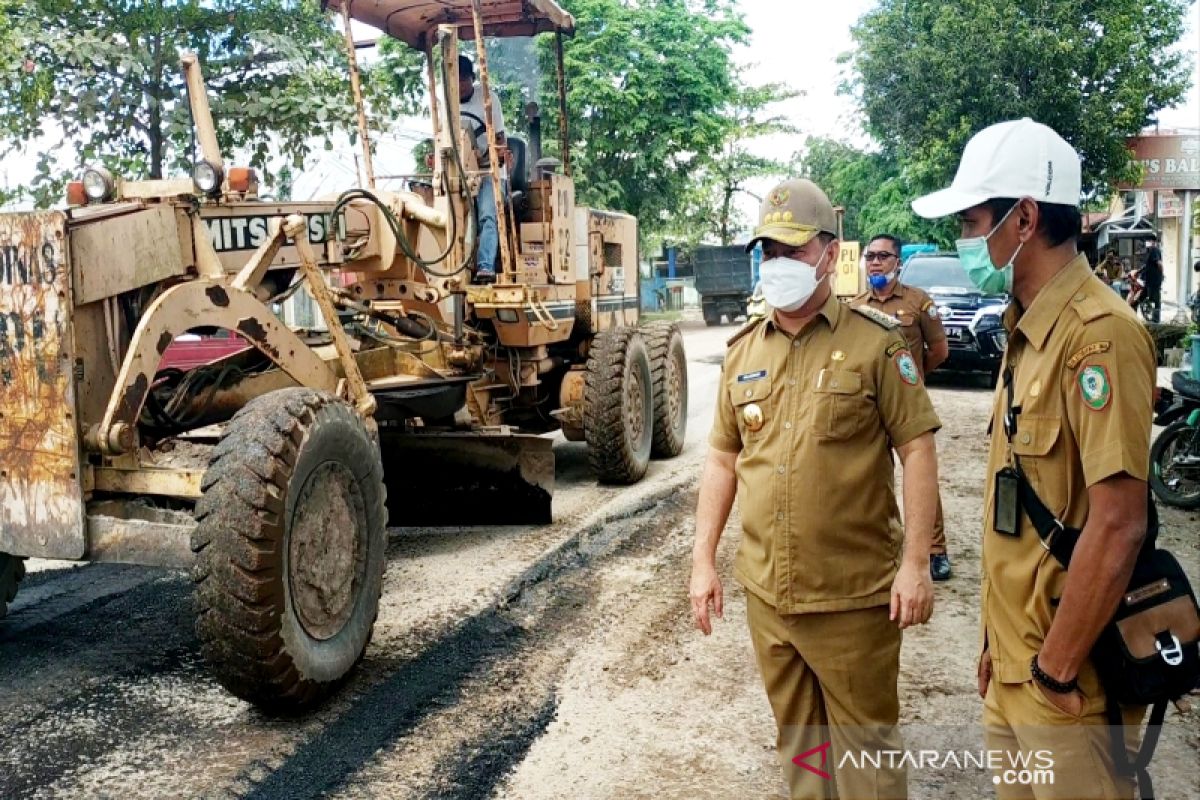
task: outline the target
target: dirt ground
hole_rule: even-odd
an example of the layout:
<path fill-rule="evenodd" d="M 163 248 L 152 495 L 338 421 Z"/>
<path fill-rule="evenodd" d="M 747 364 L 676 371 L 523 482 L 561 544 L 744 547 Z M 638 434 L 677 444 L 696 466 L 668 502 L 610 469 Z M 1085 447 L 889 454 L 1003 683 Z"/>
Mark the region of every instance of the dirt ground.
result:
<path fill-rule="evenodd" d="M 561 683 L 559 713 L 497 795 L 503 798 L 716 798 L 786 796 L 773 750 L 775 731 L 754 664 L 746 627 L 743 590 L 728 580 L 725 617 L 708 640 L 693 630 L 683 590 L 691 544 L 690 516 L 677 516 L 652 567 L 643 558 L 623 569 L 605 570 L 609 586 L 593 633 L 571 659 Z M 900 687 L 903 722 L 911 747 L 951 749 L 981 748 L 981 735 L 971 730 L 982 714 L 974 679 L 978 639 L 980 531 L 989 392 L 959 380 L 938 382 L 930 389 L 944 426 L 939 436 L 941 487 L 955 575 L 949 582 L 936 585 L 936 609 L 931 623 L 905 632 Z M 1200 798 L 1200 782 L 1195 769 L 1200 751 L 1200 725 L 1195 714 L 1181 718 L 1172 709 L 1152 768 L 1159 798 Z M 992 796 L 990 776 L 981 771 L 909 772 L 911 798 L 974 798 Z M 1200 575 L 1199 515 L 1165 509 L 1163 541 L 1179 555 L 1190 575 Z M 723 573 L 728 577 L 739 531 L 736 517 L 724 535 L 720 554 Z"/>
<path fill-rule="evenodd" d="M 583 446 L 559 442 L 554 525 L 500 528 L 392 528 L 379 621 L 365 659 L 341 692 L 318 710 L 297 718 L 271 718 L 224 692 L 205 668 L 192 627 L 190 584 L 183 574 L 116 565 L 35 564 L 0 628 L 0 798 L 424 798 L 442 800 L 513 800 L 783 797 L 784 787 L 774 751 L 775 729 L 754 663 L 740 586 L 726 580 L 726 616 L 707 639 L 693 629 L 686 595 L 695 493 L 725 340 L 732 330 L 691 327 L 686 332 L 691 387 L 688 444 L 680 458 L 653 464 L 647 480 L 633 488 L 600 487 L 589 477 Z M 991 394 L 976 384 L 940 381 L 931 391 L 945 427 L 939 435 L 942 491 L 955 576 L 937 587 L 934 619 L 905 634 L 900 687 L 904 722 L 919 747 L 981 748 L 981 739 L 970 732 L 982 710 L 975 689 L 984 439 Z M 1152 770 L 1162 800 L 1199 799 L 1200 720 L 1170 714 Z M 982 771 L 909 771 L 913 799 L 992 797 L 990 781 Z M 1162 538 L 1200 580 L 1200 516 L 1166 509 Z M 719 560 L 727 578 L 739 536 L 736 515 L 723 539 Z"/>

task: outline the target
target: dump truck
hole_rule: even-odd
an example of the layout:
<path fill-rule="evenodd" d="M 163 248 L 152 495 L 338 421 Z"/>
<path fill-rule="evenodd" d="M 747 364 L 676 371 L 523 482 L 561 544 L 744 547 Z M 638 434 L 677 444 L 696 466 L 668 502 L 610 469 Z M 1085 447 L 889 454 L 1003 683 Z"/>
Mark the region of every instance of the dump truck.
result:
<path fill-rule="evenodd" d="M 747 316 L 747 304 L 754 290 L 752 257 L 742 245 L 728 246 L 698 246 L 692 256 L 695 278 L 695 287 L 701 298 L 702 313 L 706 324 L 712 326 L 721 324 L 723 315 L 732 323 L 737 316 Z"/>
<path fill-rule="evenodd" d="M 492 284 L 472 280 L 477 239 L 475 201 L 484 174 L 499 178 L 495 130 L 487 123 L 491 166 L 482 168 L 457 112 L 459 36 L 476 39 L 484 89 L 488 91 L 484 37 L 556 35 L 562 87 L 562 37 L 572 34 L 574 20 L 551 0 L 488 3 L 444 0 L 430 16 L 419 3 L 377 0 L 328 9 L 345 17 L 352 83 L 358 82 L 348 24 L 352 16 L 425 53 L 432 101 L 433 172 L 412 181 L 424 190 L 386 192 L 360 186 L 328 199 L 288 203 L 260 197 L 255 171 L 224 163 L 196 56 L 181 57 L 200 153 L 190 178 L 138 181 L 92 166 L 68 186 L 68 209 L 0 215 L 0 617 L 18 590 L 25 558 L 131 563 L 191 570 L 202 654 L 227 690 L 270 711 L 302 709 L 326 696 L 363 656 L 376 617 L 385 562 L 386 526 L 450 521 L 462 505 L 490 521 L 550 520 L 554 472 L 551 433 L 584 443 L 600 481 L 626 485 L 642 479 L 651 457 L 672 457 L 683 448 L 687 408 L 686 362 L 679 330 L 668 324 L 638 325 L 637 220 L 623 213 L 576 206 L 564 119 L 558 160 L 542 158 L 539 142 L 513 138 L 512 198 L 499 204 L 501 270 Z M 209 336 L 225 330 L 249 345 L 206 364 L 163 367 L 163 355 L 181 335 Z M 297 292 L 312 298 L 323 324 L 310 329 L 289 328 L 275 311 Z M 468 503 L 442 500 L 448 486 L 470 493 Z"/>

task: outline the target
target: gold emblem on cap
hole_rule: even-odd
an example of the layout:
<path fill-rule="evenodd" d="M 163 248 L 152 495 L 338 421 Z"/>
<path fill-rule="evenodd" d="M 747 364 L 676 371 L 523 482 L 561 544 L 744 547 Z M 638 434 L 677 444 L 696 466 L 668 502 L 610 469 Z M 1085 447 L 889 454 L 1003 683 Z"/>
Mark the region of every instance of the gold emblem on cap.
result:
<path fill-rule="evenodd" d="M 783 188 L 779 188 L 771 192 L 767 199 L 774 207 L 780 207 L 786 205 L 790 197 L 790 190 Z"/>
<path fill-rule="evenodd" d="M 756 404 L 752 403 L 745 406 L 743 410 L 743 419 L 748 429 L 753 432 L 757 432 L 763 427 L 765 420 L 761 407 Z"/>
<path fill-rule="evenodd" d="M 845 360 L 846 356 L 844 352 L 839 350 L 835 350 L 831 355 L 831 359 L 836 362 L 840 362 Z"/>

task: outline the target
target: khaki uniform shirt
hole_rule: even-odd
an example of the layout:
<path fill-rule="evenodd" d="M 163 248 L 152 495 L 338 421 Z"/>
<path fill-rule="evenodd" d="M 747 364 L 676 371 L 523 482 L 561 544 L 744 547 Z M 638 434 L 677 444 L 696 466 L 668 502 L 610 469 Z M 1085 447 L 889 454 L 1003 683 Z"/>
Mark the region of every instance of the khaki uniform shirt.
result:
<path fill-rule="evenodd" d="M 1093 275 L 1084 256 L 1078 256 L 1045 286 L 1023 314 L 1014 300 L 1003 319 L 1010 336 L 1004 366 L 1013 370 L 1014 406 L 1020 408 L 1011 450 L 1043 503 L 1068 527 L 1083 528 L 1089 513 L 1087 487 L 1123 472 L 1140 480 L 1147 479 L 1156 363 L 1153 341 L 1122 299 Z M 1007 395 L 1002 380 L 994 399 L 983 525 L 982 636 L 991 653 L 995 678 L 1006 684 L 1031 680 L 1029 663 L 1044 641 L 1065 585 L 1066 571 L 1045 548 L 1027 516 L 1022 513 L 1019 538 L 993 531 L 994 475 L 1010 461 L 1010 446 L 1003 426 Z M 1096 676 L 1089 662 L 1080 674 L 1080 689 L 1091 702 L 1089 713 L 1103 707 Z"/>
<path fill-rule="evenodd" d="M 1111 261 L 1106 259 L 1097 266 L 1095 271 L 1098 277 L 1110 283 L 1121 279 L 1123 271 L 1120 261 Z"/>
<path fill-rule="evenodd" d="M 715 449 L 738 453 L 736 472 L 744 533 L 735 562 L 735 577 L 752 593 L 784 614 L 858 609 L 886 604 L 901 555 L 902 529 L 893 488 L 893 449 L 941 426 L 902 337 L 893 329 L 848 308 L 832 294 L 815 318 L 793 338 L 778 328 L 769 317 L 747 325 L 731 342 L 725 359 L 710 443 Z"/>
<path fill-rule="evenodd" d="M 850 300 L 851 307 L 867 305 L 894 317 L 900 322 L 901 330 L 919 368 L 923 373 L 925 348 L 945 340 L 946 336 L 935 304 L 924 290 L 895 282 L 892 293 L 882 299 L 869 289 Z"/>

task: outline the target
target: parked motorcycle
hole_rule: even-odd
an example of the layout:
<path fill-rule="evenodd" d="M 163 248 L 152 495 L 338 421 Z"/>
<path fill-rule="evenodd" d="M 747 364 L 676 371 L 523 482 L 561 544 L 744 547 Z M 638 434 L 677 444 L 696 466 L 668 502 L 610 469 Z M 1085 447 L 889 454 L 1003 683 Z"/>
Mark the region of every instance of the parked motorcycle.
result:
<path fill-rule="evenodd" d="M 1176 371 L 1172 377 L 1172 390 L 1163 390 L 1155 406 L 1156 416 L 1153 423 L 1165 427 L 1152 445 L 1150 453 L 1151 466 L 1149 481 L 1156 496 L 1166 504 L 1187 509 L 1200 509 L 1200 383 L 1185 371 Z"/>

